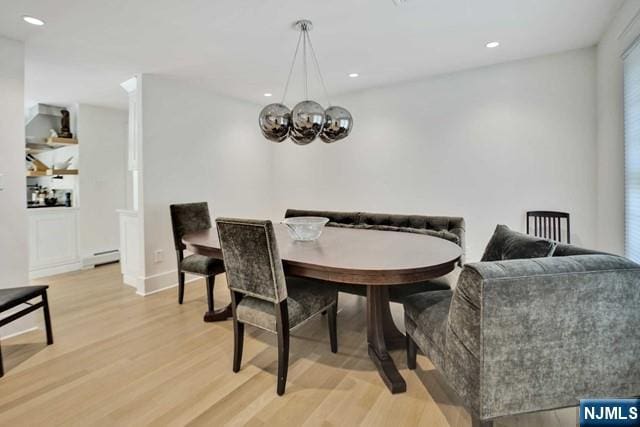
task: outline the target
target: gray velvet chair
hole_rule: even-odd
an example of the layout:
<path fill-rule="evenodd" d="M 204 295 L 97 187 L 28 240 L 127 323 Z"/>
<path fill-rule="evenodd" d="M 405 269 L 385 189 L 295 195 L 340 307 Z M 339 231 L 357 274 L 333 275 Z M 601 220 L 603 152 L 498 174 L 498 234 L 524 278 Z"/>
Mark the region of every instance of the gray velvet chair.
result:
<path fill-rule="evenodd" d="M 494 418 L 512 415 L 578 405 L 580 398 L 638 396 L 640 391 L 640 266 L 625 258 L 601 253 L 560 243 L 551 257 L 504 260 L 465 264 L 455 289 L 418 294 L 407 297 L 404 304 L 407 335 L 407 354 L 409 369 L 415 369 L 417 347 L 427 356 L 471 412 L 475 425 L 491 425 Z"/>
<path fill-rule="evenodd" d="M 277 395 L 282 395 L 285 390 L 288 367 L 290 329 L 297 327 L 312 317 L 327 310 L 329 327 L 331 349 L 332 353 L 337 353 L 337 289 L 330 284 L 296 277 L 285 277 L 271 221 L 247 220 L 228 218 L 218 218 L 216 222 L 221 246 L 226 267 L 227 281 L 231 294 L 234 330 L 234 346 L 233 371 L 238 372 L 241 365 L 243 345 L 244 325 L 248 324 L 278 334 L 278 368 Z"/>
<path fill-rule="evenodd" d="M 174 241 L 177 259 L 178 279 L 178 303 L 183 304 L 185 281 L 185 273 L 201 276 L 206 278 L 206 284 L 208 311 L 205 315 L 205 321 L 220 321 L 231 317 L 230 305 L 216 311 L 214 307 L 214 294 L 215 276 L 225 272 L 223 261 L 197 254 L 193 254 L 185 257 L 183 251 L 187 248 L 181 240 L 185 234 L 211 229 L 212 225 L 207 202 L 198 202 L 196 203 L 174 204 L 170 205 L 170 211 Z"/>

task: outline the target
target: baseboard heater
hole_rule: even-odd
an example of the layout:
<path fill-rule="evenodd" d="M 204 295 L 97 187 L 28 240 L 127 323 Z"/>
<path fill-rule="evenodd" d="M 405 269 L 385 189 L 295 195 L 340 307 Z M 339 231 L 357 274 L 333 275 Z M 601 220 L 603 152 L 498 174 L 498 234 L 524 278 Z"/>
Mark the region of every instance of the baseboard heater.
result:
<path fill-rule="evenodd" d="M 115 249 L 113 250 L 103 251 L 94 253 L 90 256 L 84 258 L 82 262 L 83 268 L 89 268 L 101 265 L 115 262 L 119 261 L 120 257 L 119 250 Z"/>

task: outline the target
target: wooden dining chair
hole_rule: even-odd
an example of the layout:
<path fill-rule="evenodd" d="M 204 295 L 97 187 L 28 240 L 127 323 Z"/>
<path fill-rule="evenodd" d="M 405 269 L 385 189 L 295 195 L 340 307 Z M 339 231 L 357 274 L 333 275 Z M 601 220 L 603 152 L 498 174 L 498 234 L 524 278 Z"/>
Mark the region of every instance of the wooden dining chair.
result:
<path fill-rule="evenodd" d="M 217 311 L 214 307 L 214 294 L 215 276 L 225 272 L 224 261 L 197 254 L 184 257 L 184 251 L 186 247 L 182 241 L 184 234 L 210 229 L 212 225 L 207 202 L 198 202 L 196 203 L 174 204 L 170 205 L 171 222 L 177 259 L 178 281 L 178 303 L 183 304 L 185 283 L 185 273 L 201 276 L 205 278 L 207 295 L 208 311 L 205 315 L 204 320 L 210 322 L 224 320 L 231 316 L 230 308 L 226 307 Z"/>
<path fill-rule="evenodd" d="M 562 236 L 563 232 L 562 223 L 564 219 L 565 225 L 566 243 L 571 244 L 570 235 L 570 213 L 553 211 L 527 211 L 526 234 L 532 234 L 535 236 L 553 240 L 559 242 L 563 242 Z M 534 225 L 531 227 L 531 222 Z"/>
<path fill-rule="evenodd" d="M 248 324 L 276 334 L 278 345 L 278 366 L 277 395 L 284 394 L 288 369 L 290 329 L 294 328 L 326 310 L 328 317 L 331 351 L 337 353 L 337 308 L 338 294 L 336 286 L 318 281 L 296 277 L 285 277 L 272 223 L 268 220 L 247 220 L 228 218 L 220 218 L 216 220 L 220 243 L 226 267 L 227 281 L 231 294 L 234 334 L 233 373 L 240 370 L 243 348 L 244 326 Z"/>
<path fill-rule="evenodd" d="M 0 319 L 0 327 L 10 323 L 40 308 L 44 309 L 43 310 L 47 346 L 53 344 L 53 335 L 47 293 L 48 286 L 44 285 L 28 286 L 21 287 L 0 289 L 0 313 L 9 312 L 12 314 Z M 4 377 L 4 368 L 2 360 L 2 353 L 0 348 L 0 377 Z M 31 300 L 39 297 L 41 301 L 32 302 Z M 18 310 L 17 306 L 26 305 L 26 307 Z"/>

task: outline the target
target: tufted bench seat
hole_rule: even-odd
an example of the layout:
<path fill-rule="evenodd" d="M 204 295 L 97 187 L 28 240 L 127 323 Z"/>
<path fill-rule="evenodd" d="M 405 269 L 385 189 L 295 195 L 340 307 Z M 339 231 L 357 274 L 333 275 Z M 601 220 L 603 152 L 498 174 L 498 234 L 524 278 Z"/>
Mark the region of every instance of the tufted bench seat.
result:
<path fill-rule="evenodd" d="M 305 216 L 317 216 L 329 218 L 328 226 L 348 228 L 367 229 L 423 234 L 448 240 L 460 246 L 463 252 L 460 263 L 464 263 L 465 237 L 465 220 L 461 217 L 389 214 L 378 213 L 288 209 L 285 213 L 285 218 Z M 443 290 L 451 288 L 445 277 L 425 282 L 389 287 L 389 294 L 391 301 L 400 302 L 407 296 L 417 293 L 432 290 Z M 353 285 L 339 285 L 339 291 L 361 295 L 366 295 L 366 287 Z"/>

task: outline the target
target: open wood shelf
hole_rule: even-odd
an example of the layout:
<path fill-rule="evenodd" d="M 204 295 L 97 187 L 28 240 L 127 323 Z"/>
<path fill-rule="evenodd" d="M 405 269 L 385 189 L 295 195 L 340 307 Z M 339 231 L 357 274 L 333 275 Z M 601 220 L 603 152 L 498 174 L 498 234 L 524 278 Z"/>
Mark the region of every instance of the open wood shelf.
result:
<path fill-rule="evenodd" d="M 49 151 L 59 148 L 73 146 L 78 146 L 78 140 L 74 139 L 67 138 L 49 137 L 49 138 L 40 140 L 43 142 L 26 142 L 26 153 L 34 154 L 38 154 Z"/>
<path fill-rule="evenodd" d="M 52 176 L 61 175 L 78 175 L 79 171 L 78 169 L 49 169 L 45 170 L 31 171 L 26 171 L 26 176 L 29 177 Z"/>
<path fill-rule="evenodd" d="M 78 143 L 77 139 L 67 138 L 54 137 L 50 137 L 46 139 L 46 144 L 52 147 L 60 147 L 73 145 L 77 145 Z"/>

